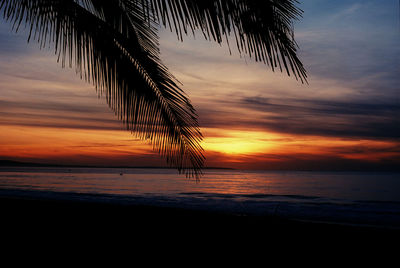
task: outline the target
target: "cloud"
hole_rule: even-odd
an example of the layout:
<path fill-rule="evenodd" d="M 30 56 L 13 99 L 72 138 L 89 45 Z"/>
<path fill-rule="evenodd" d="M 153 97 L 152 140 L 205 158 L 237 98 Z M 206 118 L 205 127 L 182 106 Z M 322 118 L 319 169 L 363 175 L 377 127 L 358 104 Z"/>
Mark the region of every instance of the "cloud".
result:
<path fill-rule="evenodd" d="M 224 105 L 238 108 L 224 111 L 204 110 L 200 109 L 200 115 L 204 118 L 208 118 L 202 120 L 202 125 L 206 127 L 224 128 L 255 129 L 261 129 L 267 131 L 292 134 L 330 136 L 349 138 L 370 138 L 375 139 L 384 138 L 395 139 L 400 136 L 400 103 L 394 101 L 390 103 L 357 102 L 299 99 L 283 99 L 265 98 L 257 96 L 253 96 L 229 101 L 224 103 Z"/>
<path fill-rule="evenodd" d="M 300 5 L 305 10 L 304 17 L 296 25 L 296 39 L 300 46 L 300 55 L 310 75 L 309 85 L 304 85 L 284 73 L 272 72 L 269 67 L 240 56 L 235 49 L 235 42 L 231 42 L 232 56 L 227 46 L 203 40 L 201 35 L 194 41 L 190 35 L 184 42 L 177 41 L 176 35 L 168 30 L 161 30 L 161 46 L 162 58 L 173 74 L 184 84 L 183 88 L 198 111 L 200 124 L 206 134 L 205 139 L 214 138 L 216 143 L 232 134 L 229 130 L 241 130 L 234 138 L 240 142 L 253 139 L 256 132 L 259 145 L 266 153 L 258 155 L 247 155 L 240 158 L 228 157 L 220 152 L 207 152 L 213 166 L 217 166 L 224 161 L 242 163 L 244 167 L 262 168 L 275 162 L 283 163 L 274 167 L 326 166 L 358 166 L 360 159 L 344 159 L 344 155 L 388 155 L 400 152 L 399 146 L 377 147 L 370 144 L 351 146 L 341 146 L 336 140 L 355 140 L 392 141 L 395 145 L 400 135 L 400 105 L 399 101 L 400 67 L 400 36 L 398 32 L 398 12 L 397 1 L 361 0 L 307 0 Z M 99 138 L 100 142 L 106 140 L 121 150 L 120 141 L 114 142 L 114 130 L 119 130 L 128 136 L 122 124 L 108 107 L 104 98 L 98 99 L 93 87 L 81 81 L 70 68 L 62 69 L 51 49 L 39 51 L 36 43 L 26 45 L 26 35 L 10 33 L 9 26 L 0 22 L 0 125 L 7 131 L 2 135 L 11 142 L 10 129 L 31 129 L 39 133 L 41 128 L 46 129 L 35 137 L 48 142 L 47 132 L 75 132 L 80 133 L 86 130 L 111 131 L 113 135 Z M 81 142 L 75 137 L 68 146 L 83 150 L 98 147 L 107 147 L 101 142 L 95 143 Z M 262 146 L 271 144 L 285 145 L 285 151 L 276 151 L 272 153 Z M 91 154 L 80 158 L 76 155 L 64 161 L 90 161 Z M 314 136 L 327 143 L 322 146 L 315 145 Z M 104 163 L 110 160 L 110 156 L 104 156 Z M 312 154 L 317 150 L 323 151 L 316 156 Z M 21 141 L 30 140 L 24 137 Z M 95 135 L 95 131 L 87 131 Z M 225 146 L 230 147 L 231 141 Z"/>

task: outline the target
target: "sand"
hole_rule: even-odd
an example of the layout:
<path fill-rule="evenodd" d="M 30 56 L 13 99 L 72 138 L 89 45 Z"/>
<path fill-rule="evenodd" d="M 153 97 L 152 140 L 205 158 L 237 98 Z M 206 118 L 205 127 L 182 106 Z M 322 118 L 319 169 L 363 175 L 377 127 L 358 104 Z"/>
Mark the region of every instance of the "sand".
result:
<path fill-rule="evenodd" d="M 374 240 L 383 242 L 394 241 L 399 241 L 400 233 L 398 229 L 352 226 L 347 226 L 330 223 L 320 223 L 304 222 L 276 217 L 246 216 L 197 210 L 180 209 L 149 206 L 128 205 L 99 203 L 19 197 L 0 197 L 3 230 L 7 229 L 9 233 L 13 233 L 22 238 L 32 236 L 68 238 L 109 241 L 115 241 L 119 238 L 129 241 L 141 239 L 145 240 L 179 240 L 183 242 L 204 241 L 214 241 L 226 244 L 236 241 L 242 241 L 242 243 L 269 242 L 285 239 L 293 241 L 303 240 L 324 243 L 328 241 L 341 241 L 345 239 L 348 243 Z"/>

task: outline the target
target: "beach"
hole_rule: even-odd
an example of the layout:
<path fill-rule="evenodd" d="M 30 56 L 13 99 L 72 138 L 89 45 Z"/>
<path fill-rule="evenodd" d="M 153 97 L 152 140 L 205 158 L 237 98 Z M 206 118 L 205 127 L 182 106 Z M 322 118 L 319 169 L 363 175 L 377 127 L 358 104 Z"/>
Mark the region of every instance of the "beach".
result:
<path fill-rule="evenodd" d="M 356 249 L 364 248 L 368 250 L 386 248 L 395 249 L 400 237 L 399 218 L 399 203 L 397 199 L 397 174 L 343 173 L 291 172 L 207 171 L 200 182 L 194 182 L 178 176 L 170 170 L 128 169 L 89 169 L 33 168 L 3 169 L 0 173 L 0 203 L 3 240 L 18 251 L 23 247 L 27 250 L 43 248 L 37 242 L 43 242 L 53 250 L 66 247 L 85 251 L 95 248 L 122 248 L 136 253 L 135 248 L 161 251 L 217 253 L 221 251 L 264 251 L 268 248 L 294 252 L 302 251 L 317 252 L 341 245 L 336 250 L 352 252 Z M 350 195 L 364 200 L 345 199 Z"/>
<path fill-rule="evenodd" d="M 54 200 L 45 198 L 9 197 L 0 197 L 3 230 L 8 230 L 6 234 L 25 239 L 29 237 L 35 237 L 41 239 L 51 238 L 61 242 L 63 239 L 79 241 L 100 241 L 109 243 L 111 241 L 139 241 L 149 243 L 157 241 L 179 241 L 188 243 L 217 242 L 223 245 L 233 245 L 229 243 L 248 243 L 252 245 L 256 242 L 269 243 L 286 240 L 297 244 L 307 242 L 320 243 L 325 244 L 345 241 L 351 244 L 373 243 L 396 241 L 400 238 L 400 229 L 373 227 L 299 221 L 278 217 L 240 215 L 202 210 L 139 205 L 81 201 Z"/>
<path fill-rule="evenodd" d="M 115 267 L 126 265 L 159 265 L 157 264 L 214 266 L 243 265 L 247 267 L 256 267 L 260 265 L 283 266 L 291 264 L 305 264 L 325 267 L 327 263 L 337 266 L 366 263 L 379 263 L 380 267 L 388 267 L 397 259 L 400 231 L 396 229 L 298 221 L 280 217 L 241 215 L 203 210 L 140 205 L 107 204 L 103 202 L 71 201 L 36 198 L 0 197 L 0 204 L 2 215 L 2 244 L 7 245 L 2 255 L 12 259 L 14 263 L 24 262 L 42 264 L 47 262 L 56 266 L 69 263 L 73 266 L 85 264 L 91 265 L 106 264 Z"/>

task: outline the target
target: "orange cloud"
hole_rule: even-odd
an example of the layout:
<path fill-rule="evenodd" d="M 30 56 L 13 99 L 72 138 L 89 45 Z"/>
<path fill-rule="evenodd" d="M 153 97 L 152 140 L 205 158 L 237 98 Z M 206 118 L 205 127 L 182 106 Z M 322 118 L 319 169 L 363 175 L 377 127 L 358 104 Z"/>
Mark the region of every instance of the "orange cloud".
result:
<path fill-rule="evenodd" d="M 206 129 L 205 133 L 210 135 L 205 137 L 204 144 L 208 158 L 208 165 L 213 166 L 218 165 L 234 168 L 296 169 L 307 166 L 314 169 L 329 169 L 330 163 L 333 169 L 338 169 L 338 165 L 342 164 L 344 168 L 350 168 L 360 167 L 361 162 L 363 167 L 369 164 L 376 165 L 381 165 L 384 161 L 392 167 L 400 163 L 400 142 L 396 141 L 382 141 L 370 139 L 346 139 L 334 137 L 299 135 L 293 135 L 278 133 L 273 133 L 258 131 L 249 131 Z"/>
<path fill-rule="evenodd" d="M 128 159 L 133 160 L 130 165 L 136 165 L 134 160 L 136 156 L 154 155 L 151 145 L 133 138 L 131 134 L 127 131 L 105 130 L 62 129 L 51 127 L 40 127 L 0 125 L 0 155 L 2 158 L 19 159 L 39 159 L 50 164 L 54 159 L 65 158 L 69 158 L 69 164 L 79 164 L 79 160 L 86 159 L 81 165 L 90 164 L 105 164 L 106 161 L 110 165 L 121 165 L 120 159 L 125 159 L 124 165 L 128 165 Z M 140 163 L 143 165 L 149 163 Z M 153 156 L 152 158 L 158 158 Z"/>

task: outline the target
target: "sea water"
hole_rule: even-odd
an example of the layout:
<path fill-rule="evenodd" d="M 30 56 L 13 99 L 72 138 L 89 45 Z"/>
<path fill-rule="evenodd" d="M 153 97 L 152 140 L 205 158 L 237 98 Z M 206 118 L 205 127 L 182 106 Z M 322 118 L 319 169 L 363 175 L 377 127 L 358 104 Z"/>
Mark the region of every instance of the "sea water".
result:
<path fill-rule="evenodd" d="M 344 224 L 375 225 L 400 228 L 400 173 L 390 172 L 315 172 L 281 171 L 206 170 L 200 180 L 189 179 L 172 169 L 74 168 L 32 167 L 0 167 L 0 196 L 21 196 L 115 203 L 164 206 L 233 213 L 239 215 L 277 216 L 301 220 L 335 222 Z"/>

